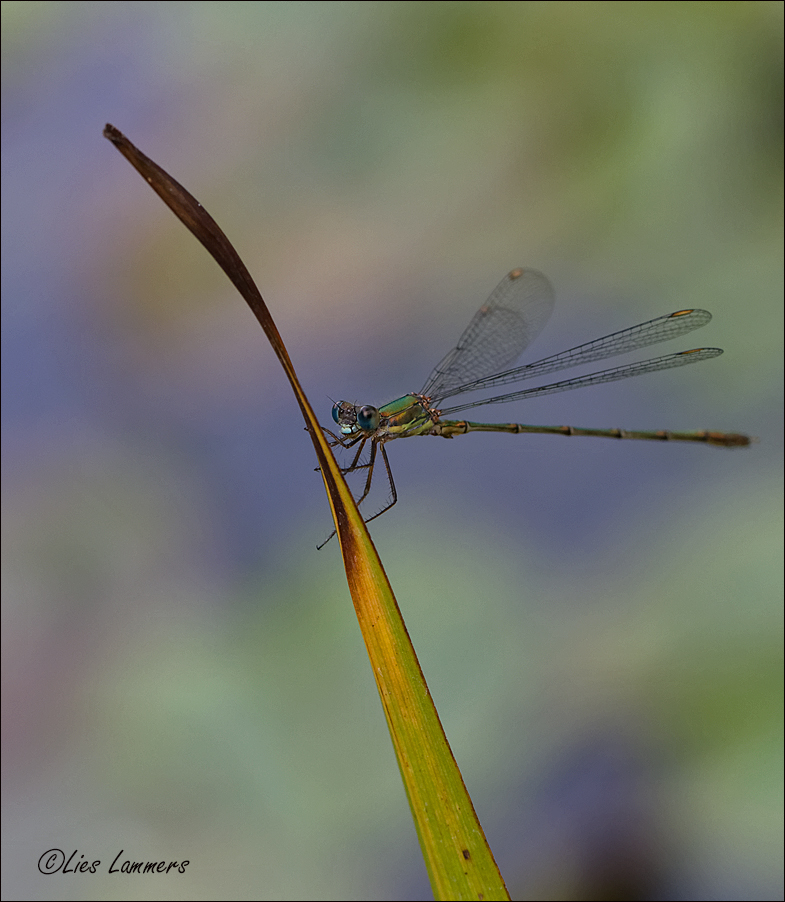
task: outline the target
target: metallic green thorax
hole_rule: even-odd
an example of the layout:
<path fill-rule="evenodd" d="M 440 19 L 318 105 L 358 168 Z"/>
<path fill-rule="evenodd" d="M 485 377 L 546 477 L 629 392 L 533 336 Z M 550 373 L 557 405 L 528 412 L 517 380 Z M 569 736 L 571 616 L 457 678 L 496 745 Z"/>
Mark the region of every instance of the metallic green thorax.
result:
<path fill-rule="evenodd" d="M 337 403 L 333 409 L 333 418 L 339 426 L 343 435 L 355 438 L 365 437 L 385 442 L 399 437 L 430 434 L 437 420 L 436 413 L 428 409 L 426 397 L 415 394 L 408 394 L 377 409 L 370 406 L 359 407 L 344 401 Z"/>

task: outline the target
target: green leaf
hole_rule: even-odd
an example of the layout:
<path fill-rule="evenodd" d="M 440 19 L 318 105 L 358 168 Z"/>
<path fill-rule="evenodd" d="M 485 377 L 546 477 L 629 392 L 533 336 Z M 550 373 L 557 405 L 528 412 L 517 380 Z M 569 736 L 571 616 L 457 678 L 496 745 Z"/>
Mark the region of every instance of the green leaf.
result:
<path fill-rule="evenodd" d="M 269 340 L 289 380 L 302 413 L 315 450 L 331 506 L 351 594 L 392 739 L 432 887 L 436 899 L 507 900 L 509 896 L 455 762 L 383 566 L 340 469 L 299 381 L 282 339 L 260 293 L 243 262 L 218 225 L 194 197 L 110 124 L 103 132 L 213 256 L 253 311 Z"/>

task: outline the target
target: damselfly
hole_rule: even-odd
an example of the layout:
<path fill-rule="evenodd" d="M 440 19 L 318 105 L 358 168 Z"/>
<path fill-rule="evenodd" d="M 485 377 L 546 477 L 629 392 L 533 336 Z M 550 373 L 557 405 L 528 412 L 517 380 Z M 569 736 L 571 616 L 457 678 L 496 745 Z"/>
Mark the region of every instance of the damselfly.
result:
<path fill-rule="evenodd" d="M 697 348 L 604 370 L 553 383 L 444 407 L 444 401 L 467 393 L 512 384 L 639 349 L 680 336 L 709 323 L 712 314 L 702 309 L 680 310 L 525 365 L 508 369 L 538 335 L 551 315 L 554 303 L 553 290 L 545 275 L 533 269 L 515 268 L 503 279 L 475 315 L 453 350 L 436 366 L 420 392 L 407 394 L 379 408 L 342 401 L 334 403 L 331 415 L 340 428 L 340 436 L 326 430 L 335 444 L 348 448 L 359 446 L 344 474 L 367 470 L 364 487 L 356 499 L 359 506 L 366 500 L 371 489 L 378 450 L 383 460 L 389 485 L 387 503 L 365 521 L 370 522 L 396 504 L 397 493 L 385 446 L 390 440 L 420 435 L 433 435 L 449 438 L 470 432 L 546 433 L 573 436 L 594 436 L 623 439 L 695 442 L 724 447 L 747 446 L 751 439 L 743 434 L 711 432 L 631 431 L 616 429 L 592 429 L 563 426 L 536 426 L 514 423 L 478 423 L 441 417 L 473 408 L 560 392 L 686 365 L 719 356 L 721 348 Z M 363 450 L 370 441 L 368 460 L 362 462 Z"/>

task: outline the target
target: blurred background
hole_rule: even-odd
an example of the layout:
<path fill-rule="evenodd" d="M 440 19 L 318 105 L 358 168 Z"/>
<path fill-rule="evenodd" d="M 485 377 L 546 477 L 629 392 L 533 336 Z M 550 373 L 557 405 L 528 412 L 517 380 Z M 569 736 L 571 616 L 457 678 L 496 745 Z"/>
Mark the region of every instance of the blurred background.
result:
<path fill-rule="evenodd" d="M 761 442 L 743 450 L 552 436 L 470 435 L 450 442 L 424 437 L 388 446 L 400 503 L 371 527 L 472 799 L 514 899 L 782 899 L 782 4 L 773 2 L 2 3 L 3 407 L 4 899 L 430 899 L 429 885 L 335 542 L 316 552 L 331 526 L 325 493 L 296 403 L 260 327 L 215 263 L 104 138 L 110 121 L 201 200 L 237 247 L 267 301 L 314 407 L 328 425 L 333 398 L 378 405 L 419 388 L 500 278 L 515 265 L 536 266 L 554 282 L 558 306 L 529 361 L 683 307 L 708 307 L 713 323 L 654 355 L 702 345 L 724 347 L 724 357 L 700 366 L 476 412 L 474 419 L 595 427 L 749 432 Z M 96 874 L 42 876 L 37 861 L 49 848 L 101 863 Z M 133 877 L 107 873 L 117 860 L 191 861 L 184 874 Z"/>

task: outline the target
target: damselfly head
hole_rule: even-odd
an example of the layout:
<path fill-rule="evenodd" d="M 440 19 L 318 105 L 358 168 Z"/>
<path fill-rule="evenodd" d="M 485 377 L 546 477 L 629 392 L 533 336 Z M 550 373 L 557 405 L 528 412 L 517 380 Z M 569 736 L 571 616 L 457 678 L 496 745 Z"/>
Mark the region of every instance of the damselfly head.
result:
<path fill-rule="evenodd" d="M 334 403 L 332 410 L 333 419 L 340 427 L 343 435 L 350 435 L 359 432 L 370 434 L 376 431 L 380 422 L 380 415 L 378 409 L 369 405 L 360 407 L 344 401 Z"/>

